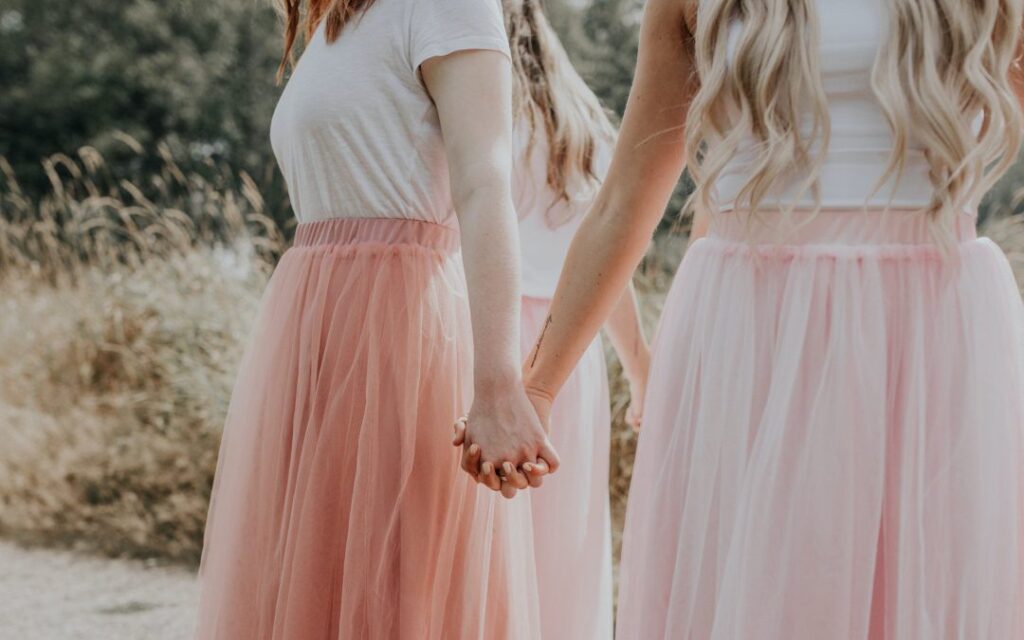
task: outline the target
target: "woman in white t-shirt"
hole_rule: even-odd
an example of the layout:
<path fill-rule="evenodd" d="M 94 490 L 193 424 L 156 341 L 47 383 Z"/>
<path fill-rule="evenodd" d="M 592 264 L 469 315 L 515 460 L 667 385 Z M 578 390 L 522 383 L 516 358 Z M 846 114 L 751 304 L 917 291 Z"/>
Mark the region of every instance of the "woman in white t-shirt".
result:
<path fill-rule="evenodd" d="M 535 485 L 559 463 L 519 381 L 519 280 L 511 183 L 511 79 L 509 49 L 498 0 L 309 0 L 285 2 L 289 51 L 305 14 L 307 43 L 275 111 L 270 135 L 299 223 L 294 245 L 281 260 L 270 283 L 232 398 L 215 479 L 201 571 L 203 585 L 199 638 L 318 640 L 322 639 L 517 640 L 540 638 L 529 499 L 506 501 L 458 471 L 458 454 L 449 445 L 451 421 L 467 411 L 471 439 L 489 453 L 478 478 L 510 496 L 531 481 Z M 499 481 L 493 467 L 504 461 L 515 468 Z"/>
<path fill-rule="evenodd" d="M 513 197 L 519 217 L 522 276 L 522 351 L 524 358 L 541 333 L 570 243 L 606 172 L 616 134 L 598 100 L 576 72 L 536 0 L 504 0 L 504 7 L 514 69 L 514 147 Z M 564 640 L 612 640 L 612 568 L 608 486 L 610 428 L 609 399 L 604 355 L 600 340 L 594 340 L 567 381 L 552 408 L 550 436 L 562 459 L 558 476 L 531 494 L 543 637 Z M 633 291 L 630 287 L 605 326 L 629 380 L 634 402 L 628 414 L 637 427 L 649 360 L 648 347 L 641 330 Z"/>

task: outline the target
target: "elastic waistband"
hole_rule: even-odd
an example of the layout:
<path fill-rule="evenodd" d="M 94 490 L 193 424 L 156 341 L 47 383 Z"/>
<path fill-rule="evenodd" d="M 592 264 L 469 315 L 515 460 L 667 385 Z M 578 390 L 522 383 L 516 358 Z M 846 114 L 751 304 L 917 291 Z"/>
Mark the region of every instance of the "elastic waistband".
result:
<path fill-rule="evenodd" d="M 769 245 L 899 245 L 937 245 L 938 239 L 933 222 L 925 212 L 918 210 L 894 209 L 890 210 L 828 209 L 814 214 L 798 211 L 787 217 L 776 211 L 760 212 L 755 216 L 740 212 L 723 212 L 713 217 L 708 237 L 729 241 Z M 965 213 L 957 216 L 952 230 L 954 242 L 966 242 L 977 238 L 975 215 Z"/>
<path fill-rule="evenodd" d="M 310 247 L 332 245 L 370 244 L 387 245 L 411 245 L 424 247 L 447 253 L 456 251 L 459 247 L 459 233 L 457 229 L 426 221 L 385 218 L 338 218 L 307 222 L 298 225 L 293 243 L 294 247 Z"/>

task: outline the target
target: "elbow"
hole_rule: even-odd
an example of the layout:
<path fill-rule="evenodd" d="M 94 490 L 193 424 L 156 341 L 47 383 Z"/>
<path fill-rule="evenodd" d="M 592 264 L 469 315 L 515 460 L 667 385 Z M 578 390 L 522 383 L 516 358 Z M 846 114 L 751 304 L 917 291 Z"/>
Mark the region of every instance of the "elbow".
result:
<path fill-rule="evenodd" d="M 476 171 L 452 182 L 452 199 L 455 212 L 461 224 L 470 224 L 482 216 L 491 217 L 495 215 L 514 216 L 509 178 L 496 170 Z"/>
<path fill-rule="evenodd" d="M 643 216 L 639 215 L 640 209 L 631 203 L 618 201 L 614 198 L 600 198 L 594 202 L 583 224 L 594 234 L 614 239 L 618 242 L 628 245 L 642 245 L 645 249 L 650 240 L 657 223 L 649 228 Z"/>

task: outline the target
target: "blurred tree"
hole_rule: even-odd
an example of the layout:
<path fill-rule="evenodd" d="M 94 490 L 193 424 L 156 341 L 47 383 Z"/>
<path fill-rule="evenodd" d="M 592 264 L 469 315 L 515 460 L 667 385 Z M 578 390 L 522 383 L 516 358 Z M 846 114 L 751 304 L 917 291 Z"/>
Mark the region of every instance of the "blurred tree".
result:
<path fill-rule="evenodd" d="M 559 31 L 566 49 L 580 73 L 606 106 L 620 116 L 624 110 L 636 62 L 639 24 L 643 5 L 643 0 L 595 0 L 584 4 L 574 3 L 570 0 L 550 0 L 545 6 L 553 26 Z"/>
<path fill-rule="evenodd" d="M 59 0 L 0 0 L 0 155 L 11 161 L 22 184 L 31 193 L 46 188 L 39 159 L 57 152 L 72 153 L 82 145 L 96 146 L 111 163 L 140 162 L 138 153 L 130 153 L 112 134 L 123 130 L 149 149 L 164 140 L 187 162 L 227 165 L 253 174 L 257 180 L 272 180 L 270 147 L 267 139 L 270 117 L 279 92 L 273 77 L 280 47 L 277 20 L 269 4 L 250 0 L 178 0 L 169 3 L 150 0 L 79 0 L 70 4 Z"/>

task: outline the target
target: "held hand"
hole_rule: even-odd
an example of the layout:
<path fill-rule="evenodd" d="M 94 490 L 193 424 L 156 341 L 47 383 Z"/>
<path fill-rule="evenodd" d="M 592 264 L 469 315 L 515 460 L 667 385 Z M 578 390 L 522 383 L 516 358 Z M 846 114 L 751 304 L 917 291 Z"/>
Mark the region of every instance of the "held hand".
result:
<path fill-rule="evenodd" d="M 558 466 L 558 456 L 550 442 L 539 418 L 521 386 L 516 384 L 508 389 L 489 394 L 478 394 L 468 416 L 456 423 L 453 444 L 463 447 L 461 467 L 478 481 L 510 498 L 519 490 L 532 486 L 539 486 L 540 478 L 547 473 L 554 472 Z"/>
<path fill-rule="evenodd" d="M 454 425 L 453 445 L 457 447 L 463 446 L 462 468 L 480 468 L 480 446 L 475 444 L 464 446 L 465 441 L 466 425 L 468 418 L 459 418 Z M 525 478 L 529 487 L 536 488 L 542 486 L 544 476 L 550 474 L 550 469 L 546 461 L 541 457 L 535 462 L 526 462 L 521 465 L 518 470 Z M 489 488 L 495 488 L 488 482 L 492 479 L 493 471 L 489 468 L 489 475 L 485 476 L 482 474 L 473 476 L 475 481 L 480 482 L 486 477 Z"/>
<path fill-rule="evenodd" d="M 537 416 L 541 423 L 545 433 L 550 433 L 550 418 L 553 402 L 551 398 L 534 390 L 527 389 L 526 394 L 532 405 Z M 524 466 L 527 480 L 531 488 L 537 488 L 542 485 L 544 475 L 550 472 L 543 459 L 539 459 L 536 465 L 528 464 Z"/>
<path fill-rule="evenodd" d="M 630 390 L 630 401 L 625 418 L 627 423 L 637 434 L 641 430 L 644 411 L 644 405 L 646 389 L 651 363 L 651 356 L 650 351 L 645 341 L 641 341 L 634 349 L 628 360 L 623 359 L 623 372 L 628 381 Z"/>
<path fill-rule="evenodd" d="M 625 419 L 636 434 L 641 430 L 643 417 L 644 400 L 646 389 L 646 376 L 641 377 L 631 378 L 629 382 L 630 390 L 630 402 L 627 408 Z"/>

